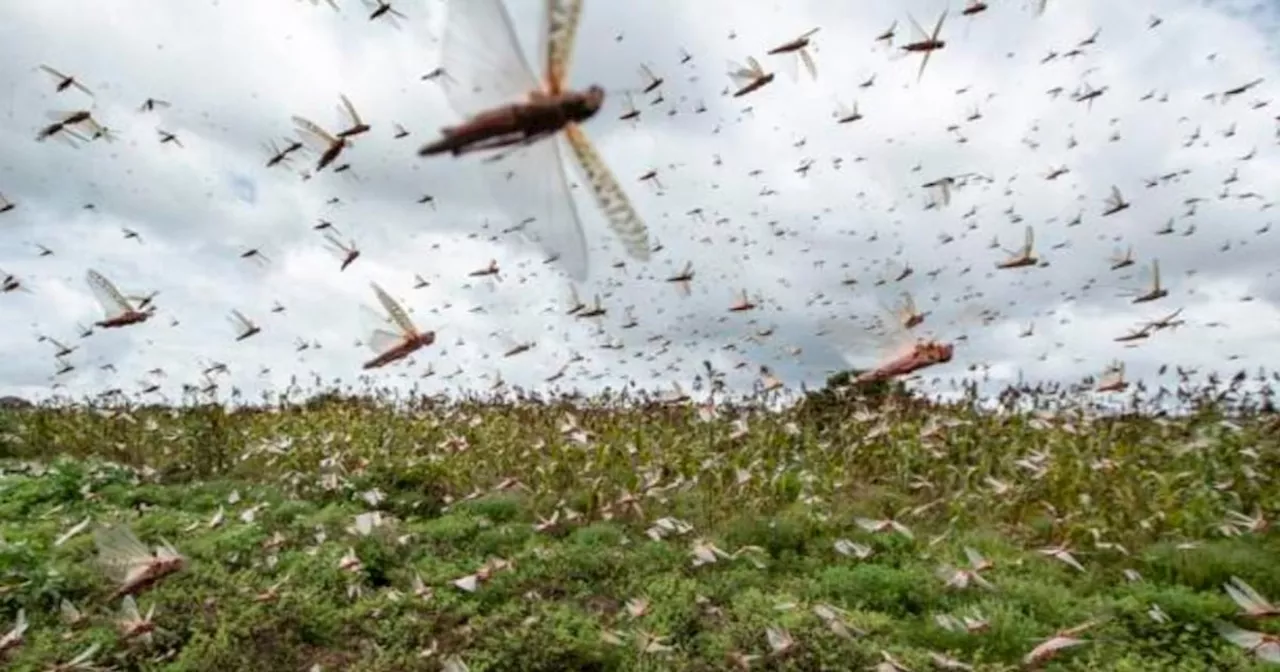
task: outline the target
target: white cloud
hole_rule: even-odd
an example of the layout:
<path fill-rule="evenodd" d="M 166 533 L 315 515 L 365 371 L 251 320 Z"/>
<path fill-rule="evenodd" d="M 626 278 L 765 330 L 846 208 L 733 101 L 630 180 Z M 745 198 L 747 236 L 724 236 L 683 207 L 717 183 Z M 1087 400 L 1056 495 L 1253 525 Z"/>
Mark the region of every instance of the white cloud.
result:
<path fill-rule="evenodd" d="M 170 395 L 214 360 L 231 366 L 223 387 L 278 390 L 293 376 L 355 379 L 368 353 L 353 344 L 364 336 L 359 306 L 373 303 L 369 280 L 388 288 L 440 339 L 413 362 L 373 374 L 380 383 L 410 385 L 431 361 L 438 374 L 422 387 L 485 386 L 499 372 L 508 383 L 537 386 L 577 351 L 587 356 L 564 381 L 591 389 L 632 379 L 645 388 L 691 379 L 709 359 L 745 389 L 762 363 L 791 383 L 814 382 L 841 360 L 816 332 L 833 314 L 868 321 L 903 288 L 912 291 L 941 336 L 969 334 L 939 377 L 962 376 L 972 364 L 990 363 L 993 379 L 1078 379 L 1119 358 L 1134 378 L 1151 377 L 1164 361 L 1213 369 L 1265 364 L 1280 327 L 1276 232 L 1257 233 L 1269 222 L 1270 175 L 1278 170 L 1272 106 L 1253 108 L 1279 74 L 1269 44 L 1274 17 L 1258 2 L 1052 0 L 1043 18 L 1011 2 L 969 20 L 952 11 L 939 50 L 917 84 L 918 56 L 901 57 L 873 43 L 896 18 L 899 45 L 909 36 L 906 10 L 929 27 L 945 3 L 788 3 L 787 8 L 736 1 L 589 3 L 577 44 L 572 83 L 599 83 L 616 94 L 587 129 L 664 248 L 647 264 L 613 268 L 621 253 L 591 201 L 578 193 L 595 271 L 581 298 L 599 295 L 610 310 L 601 336 L 586 321 L 564 316 L 565 278 L 541 263 L 542 253 L 512 236 L 474 161 L 416 157 L 416 147 L 455 120 L 436 84 L 419 80 L 435 66 L 446 13 L 441 3 L 397 2 L 411 19 L 397 32 L 347 0 L 341 14 L 309 3 L 223 2 L 163 4 L 123 1 L 100 7 L 63 0 L 0 7 L 0 82 L 11 94 L 0 125 L 0 192 L 20 205 L 0 218 L 0 268 L 21 278 L 34 292 L 0 294 L 0 393 L 47 394 L 56 363 L 37 332 L 77 345 L 76 371 L 58 379 L 73 394 L 134 385 L 152 368 L 164 368 Z M 325 172 L 306 182 L 287 169 L 266 169 L 262 143 L 290 135 L 292 114 L 335 125 L 339 93 L 346 93 L 374 128 L 343 155 L 358 178 Z M 49 112 L 88 104 L 77 91 L 54 94 L 40 62 L 74 74 L 96 92 L 95 112 L 121 139 L 77 148 L 33 140 Z M 131 294 L 158 290 L 159 317 L 145 324 L 79 339 L 76 326 L 99 318 L 82 276 L 97 268 Z M 1136 307 L 1119 293 L 1139 281 L 1106 267 L 1112 248 L 1132 244 L 1141 264 L 1159 257 L 1170 297 Z M 992 236 L 1011 247 L 1031 224 L 1050 267 L 996 272 Z M 785 59 L 764 50 L 819 25 L 814 40 L 819 79 L 792 81 Z M 779 76 L 772 84 L 742 99 L 725 97 L 727 63 L 753 55 Z M 665 76 L 662 105 L 642 100 L 638 127 L 620 121 L 623 90 L 638 87 L 641 62 Z M 1129 348 L 1111 340 L 1132 326 L 1182 307 L 1189 325 Z M 964 171 L 990 176 L 956 191 L 948 209 L 925 211 L 923 182 Z M 343 273 L 313 226 L 322 217 L 356 240 L 363 256 Z M 238 344 L 225 316 L 234 307 L 263 324 L 263 333 Z M 525 45 L 533 45 L 539 2 L 510 2 Z M 682 301 L 664 280 L 690 260 L 697 272 L 693 295 Z M 758 314 L 728 314 L 734 292 L 744 288 L 767 298 Z M 917 270 L 903 283 L 875 286 L 883 261 L 892 258 Z M 949 325 L 975 303 L 1001 312 L 997 323 Z M 1105 220 L 1099 213 L 1113 183 L 1134 206 Z M 1203 97 L 1261 77 L 1263 85 L 1225 104 Z M 1083 82 L 1108 89 L 1090 108 L 1069 98 Z M 836 105 L 857 100 L 863 121 L 835 124 Z M 466 277 L 493 258 L 503 270 L 501 283 Z M 539 346 L 509 360 L 500 334 Z M 148 96 L 174 102 L 173 108 L 143 115 L 136 109 Z M 258 247 L 273 260 L 265 270 L 238 256 Z M 1097 43 L 1072 60 L 1065 55 L 1099 27 Z M 159 144 L 156 127 L 177 134 L 185 147 Z M 655 168 L 664 188 L 659 192 L 637 178 Z M 745 338 L 770 324 L 778 328 L 760 345 Z M 1058 164 L 1071 171 L 1053 182 L 1041 176 Z M 396 121 L 413 133 L 400 141 L 392 137 Z M 640 326 L 621 329 L 629 305 Z M 144 243 L 123 239 L 122 226 L 139 232 Z M 45 244 L 57 254 L 40 258 L 31 243 Z M 1177 234 L 1154 234 L 1172 216 Z M 324 347 L 296 352 L 299 337 Z M 600 348 L 610 338 L 626 343 L 621 351 Z M 1180 173 L 1147 189 L 1144 179 Z M 1035 335 L 1019 339 L 1023 325 L 1035 321 Z M 1184 198 L 1203 198 L 1190 217 Z M 413 290 L 415 272 L 432 284 Z"/>

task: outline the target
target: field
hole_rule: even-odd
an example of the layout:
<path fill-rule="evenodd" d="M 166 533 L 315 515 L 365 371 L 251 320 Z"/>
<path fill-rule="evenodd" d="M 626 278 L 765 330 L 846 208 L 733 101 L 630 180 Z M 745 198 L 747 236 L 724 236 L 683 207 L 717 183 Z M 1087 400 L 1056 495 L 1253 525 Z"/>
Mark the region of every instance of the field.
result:
<path fill-rule="evenodd" d="M 1076 411 L 1041 415 L 981 412 L 964 405 L 808 403 L 782 412 L 653 404 L 643 408 L 556 403 L 427 403 L 412 412 L 373 402 L 333 399 L 283 410 L 228 412 L 216 406 L 123 409 L 41 408 L 0 412 L 0 637 L 23 609 L 31 626 L 6 659 L 12 670 L 41 670 L 70 660 L 96 643 L 92 665 L 119 670 L 703 670 L 1022 669 L 1035 646 L 1079 625 L 1044 670 L 1231 670 L 1269 667 L 1221 635 L 1222 624 L 1280 633 L 1280 623 L 1245 617 L 1223 586 L 1237 577 L 1264 596 L 1280 600 L 1280 538 L 1266 524 L 1280 508 L 1280 428 L 1273 414 L 1227 414 L 1208 405 L 1186 416 L 1102 418 Z M 121 635 L 114 584 L 99 564 L 94 530 L 124 522 L 148 548 L 168 541 L 187 560 L 184 567 L 136 597 L 141 613 L 155 608 L 150 641 Z M 58 609 L 66 599 L 83 617 L 69 626 Z M 60 536 L 87 520 L 79 533 L 55 545 Z"/>

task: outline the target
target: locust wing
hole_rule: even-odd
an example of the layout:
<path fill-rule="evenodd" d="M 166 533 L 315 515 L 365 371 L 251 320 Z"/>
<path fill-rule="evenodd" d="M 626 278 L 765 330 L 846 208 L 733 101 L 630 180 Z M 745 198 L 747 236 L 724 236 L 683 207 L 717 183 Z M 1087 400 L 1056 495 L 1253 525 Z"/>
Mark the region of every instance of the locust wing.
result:
<path fill-rule="evenodd" d="M 811 78 L 816 80 L 817 76 L 817 70 L 816 65 L 812 57 L 807 48 L 799 52 L 800 59 L 809 73 Z"/>
<path fill-rule="evenodd" d="M 89 270 L 86 275 L 87 282 L 95 297 L 104 309 L 108 320 L 134 310 L 132 305 L 111 282 L 95 270 Z"/>
<path fill-rule="evenodd" d="M 455 112 L 464 117 L 502 105 L 516 102 L 541 87 L 522 52 L 511 18 L 502 0 L 451 0 L 448 6 L 441 66 L 459 85 L 445 88 L 446 98 Z"/>
<path fill-rule="evenodd" d="M 821 320 L 819 332 L 827 343 L 841 356 L 847 366 L 862 370 L 875 368 L 909 350 L 914 341 L 907 331 L 895 324 L 887 324 L 881 319 L 870 325 L 861 324 L 851 319 L 835 317 Z"/>
<path fill-rule="evenodd" d="M 297 127 L 299 137 L 308 148 L 319 153 L 324 153 L 333 145 L 339 142 L 334 136 L 310 120 L 295 115 L 292 119 Z"/>
<path fill-rule="evenodd" d="M 132 531 L 125 524 L 116 526 L 100 528 L 94 532 L 94 540 L 98 553 L 98 560 L 104 571 L 114 580 L 122 582 L 138 569 L 150 563 L 153 558 L 151 551 L 139 541 Z"/>
<path fill-rule="evenodd" d="M 339 108 L 340 115 L 346 118 L 348 127 L 352 128 L 360 126 L 364 123 L 354 106 L 348 98 L 344 94 L 340 94 L 341 104 Z"/>
<path fill-rule="evenodd" d="M 55 84 L 60 84 L 64 81 L 71 78 L 59 71 L 47 65 L 42 64 L 38 67 L 53 79 Z M 94 96 L 93 92 L 81 83 L 73 79 L 70 85 L 90 96 Z"/>
<path fill-rule="evenodd" d="M 258 328 L 258 326 L 237 309 L 232 309 L 229 318 L 234 328 L 237 338 L 247 337 L 248 334 Z"/>
<path fill-rule="evenodd" d="M 541 34 L 543 42 L 540 51 L 544 58 L 547 91 L 553 94 L 562 93 L 566 88 L 568 70 L 571 65 L 574 44 L 583 6 L 583 0 L 546 0 L 543 27 Z"/>
<path fill-rule="evenodd" d="M 378 300 L 392 321 L 402 332 L 404 336 L 414 336 L 419 332 L 401 305 L 379 286 L 375 283 L 371 283 Z"/>
<path fill-rule="evenodd" d="M 744 66 L 732 61 L 729 62 L 729 70 L 728 75 L 736 87 L 743 88 L 753 83 L 764 75 L 764 71 L 762 67 L 754 57 L 747 57 L 748 66 Z"/>
<path fill-rule="evenodd" d="M 650 250 L 647 228 L 614 176 L 580 127 L 571 124 L 565 131 L 565 136 L 587 177 L 590 188 L 598 204 L 605 213 L 611 229 L 620 240 L 629 256 L 636 260 L 648 261 Z"/>
<path fill-rule="evenodd" d="M 132 595 L 126 595 L 122 601 L 120 615 L 123 620 L 129 622 L 136 622 L 141 620 L 142 618 L 135 599 Z"/>
<path fill-rule="evenodd" d="M 404 343 L 404 335 L 399 325 L 396 324 L 384 314 L 367 305 L 360 304 L 360 319 L 361 327 L 365 335 L 362 341 L 364 345 L 377 355 L 383 354 L 399 346 Z"/>
<path fill-rule="evenodd" d="M 382 329 L 374 329 L 366 339 L 366 345 L 375 353 L 381 355 L 393 349 L 402 343 L 402 339 L 395 334 Z"/>
<path fill-rule="evenodd" d="M 350 253 L 356 250 L 353 239 L 350 244 L 344 243 L 338 238 L 331 234 L 325 234 L 324 238 L 328 244 L 326 249 L 339 260 L 345 261 Z"/>

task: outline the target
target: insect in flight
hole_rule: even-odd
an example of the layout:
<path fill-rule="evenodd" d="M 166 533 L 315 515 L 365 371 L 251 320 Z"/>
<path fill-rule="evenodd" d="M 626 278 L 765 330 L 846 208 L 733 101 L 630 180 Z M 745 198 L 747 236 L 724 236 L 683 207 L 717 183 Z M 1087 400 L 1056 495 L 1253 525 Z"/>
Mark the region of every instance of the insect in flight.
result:
<path fill-rule="evenodd" d="M 907 52 L 923 52 L 923 57 L 917 79 L 922 78 L 923 72 L 933 52 L 945 47 L 946 42 L 939 39 L 940 31 L 947 15 L 945 9 L 940 16 L 932 34 L 927 33 L 911 16 L 908 17 L 919 37 L 916 41 L 902 46 L 901 49 Z"/>
<path fill-rule="evenodd" d="M 442 129 L 442 137 L 418 150 L 421 157 L 447 153 L 457 156 L 479 151 L 513 147 L 525 149 L 516 160 L 525 160 L 524 178 L 549 180 L 553 207 L 566 207 L 567 216 L 545 218 L 539 233 L 540 243 L 559 258 L 574 279 L 584 280 L 588 273 L 587 247 L 579 215 L 570 192 L 557 142 L 539 142 L 562 132 L 612 230 L 632 258 L 647 261 L 650 251 L 647 228 L 580 125 L 601 110 L 606 93 L 598 84 L 577 92 L 567 87 L 568 71 L 584 0 L 546 0 L 543 7 L 542 58 L 546 67 L 543 82 L 538 81 L 521 51 L 510 16 L 501 0 L 450 0 L 442 56 L 442 68 L 464 84 L 444 90 L 451 108 L 466 119 L 460 124 Z"/>
<path fill-rule="evenodd" d="M 365 343 L 378 354 L 363 364 L 364 370 L 377 368 L 405 358 L 421 348 L 432 344 L 435 340 L 435 331 L 420 332 L 401 306 L 377 284 L 371 285 L 388 318 L 379 319 L 380 326 L 374 330 Z M 400 333 L 393 333 L 384 328 L 386 326 L 394 326 Z"/>
<path fill-rule="evenodd" d="M 766 52 L 768 55 L 796 54 L 799 61 L 803 63 L 812 78 L 817 79 L 816 66 L 808 48 L 811 44 L 811 36 L 818 32 L 820 28 L 814 28 L 797 37 Z M 793 76 L 796 74 L 793 60 Z"/>
<path fill-rule="evenodd" d="M 729 76 L 738 89 L 733 93 L 733 97 L 741 97 L 753 92 L 772 82 L 775 77 L 775 73 L 765 71 L 754 57 L 747 57 L 747 67 L 731 62 Z"/>
<path fill-rule="evenodd" d="M 73 87 L 78 89 L 87 95 L 92 96 L 94 95 L 91 90 L 78 81 L 76 77 L 67 75 L 47 65 L 42 64 L 38 67 L 55 81 L 55 89 L 57 93 L 61 93 Z"/>
<path fill-rule="evenodd" d="M 95 322 L 96 326 L 104 328 L 116 328 L 144 322 L 154 314 L 155 306 L 149 303 L 146 307 L 136 306 L 127 298 L 107 279 L 95 270 L 88 270 L 86 280 L 95 296 L 105 310 L 105 319 Z"/>

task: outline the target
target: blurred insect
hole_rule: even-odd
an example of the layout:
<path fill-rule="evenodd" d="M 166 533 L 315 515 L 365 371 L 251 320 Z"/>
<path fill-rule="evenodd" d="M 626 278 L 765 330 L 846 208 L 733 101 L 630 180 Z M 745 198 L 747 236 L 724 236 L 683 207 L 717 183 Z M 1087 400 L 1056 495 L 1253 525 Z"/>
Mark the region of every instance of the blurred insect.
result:
<path fill-rule="evenodd" d="M 1224 589 L 1232 599 L 1243 610 L 1243 616 L 1250 618 L 1260 619 L 1280 616 L 1280 607 L 1266 599 L 1251 586 L 1238 577 L 1232 576 L 1230 582 L 1223 585 Z"/>
<path fill-rule="evenodd" d="M 1260 660 L 1273 663 L 1280 663 L 1280 636 L 1272 634 L 1242 629 L 1228 623 L 1220 622 L 1215 625 L 1219 634 L 1237 646 L 1252 654 Z"/>
<path fill-rule="evenodd" d="M 367 132 L 372 129 L 368 124 L 364 122 L 348 98 L 344 95 L 340 94 L 341 105 L 339 107 L 339 114 L 347 119 L 348 127 L 337 134 L 337 138 L 350 138 Z"/>
<path fill-rule="evenodd" d="M 36 338 L 38 342 L 48 342 L 55 347 L 55 357 L 63 357 L 68 356 L 74 352 L 78 346 L 68 346 L 52 337 L 44 335 L 40 335 Z"/>
<path fill-rule="evenodd" d="M 1220 99 L 1223 104 L 1227 102 L 1233 97 L 1244 93 L 1255 87 L 1263 82 L 1264 78 L 1257 78 L 1242 85 L 1223 91 L 1220 95 Z"/>
<path fill-rule="evenodd" d="M 335 161 L 343 150 L 351 146 L 351 142 L 346 138 L 340 136 L 336 137 L 310 120 L 295 115 L 292 119 L 297 127 L 297 131 L 304 143 L 318 152 L 319 156 L 314 172 L 320 172 Z"/>
<path fill-rule="evenodd" d="M 65 663 L 58 663 L 46 668 L 44 672 L 69 672 L 88 671 L 102 669 L 93 664 L 93 660 L 101 648 L 102 642 L 94 642 L 80 653 Z"/>
<path fill-rule="evenodd" d="M 970 567 L 966 568 L 957 567 L 949 563 L 944 563 L 937 568 L 936 574 L 948 588 L 963 589 L 967 588 L 971 585 L 976 585 L 988 589 L 994 589 L 993 585 L 982 576 L 982 572 L 992 568 L 992 563 L 984 557 L 977 550 L 970 547 L 964 548 Z"/>
<path fill-rule="evenodd" d="M 754 300 L 748 297 L 748 292 L 744 288 L 736 297 L 734 303 L 728 308 L 729 312 L 744 312 L 753 310 L 758 307 L 761 301 L 759 297 Z"/>
<path fill-rule="evenodd" d="M 504 350 L 502 356 L 508 358 L 527 352 L 536 346 L 535 341 L 518 341 L 507 334 L 494 332 L 493 336 L 497 338 L 503 345 Z"/>
<path fill-rule="evenodd" d="M 187 560 L 166 542 L 152 551 L 145 547 L 125 524 L 97 529 L 94 536 L 99 562 L 108 574 L 119 585 L 108 599 L 113 600 L 130 595 L 136 595 L 149 588 L 162 579 L 185 568 Z"/>
<path fill-rule="evenodd" d="M 623 114 L 619 116 L 619 120 L 631 122 L 634 128 L 635 122 L 639 120 L 641 113 L 635 106 L 631 93 L 627 91 L 626 96 L 626 103 L 625 101 L 626 110 Z"/>
<path fill-rule="evenodd" d="M 82 84 L 73 76 L 69 76 L 47 65 L 43 64 L 37 67 L 55 80 L 55 91 L 59 93 L 73 87 L 90 96 L 94 95 L 89 89 Z"/>
<path fill-rule="evenodd" d="M 1121 336 L 1114 338 L 1114 342 L 1129 343 L 1149 338 L 1153 330 L 1150 324 L 1146 324 L 1138 327 Z"/>
<path fill-rule="evenodd" d="M 126 595 L 123 600 L 117 625 L 119 631 L 122 638 L 127 641 L 135 639 L 141 639 L 147 643 L 151 642 L 156 625 L 153 621 L 155 606 L 154 602 L 144 617 L 140 613 L 136 601 L 132 595 Z"/>
<path fill-rule="evenodd" d="M 1023 664 L 1028 667 L 1038 667 L 1065 649 L 1084 644 L 1086 640 L 1080 639 L 1079 635 L 1096 624 L 1093 620 L 1080 625 L 1062 630 L 1054 634 L 1036 646 L 1023 658 Z"/>
<path fill-rule="evenodd" d="M 679 272 L 666 278 L 665 282 L 675 283 L 678 290 L 681 296 L 688 297 L 691 291 L 691 283 L 694 277 L 693 264 L 689 260 Z"/>
<path fill-rule="evenodd" d="M 920 339 L 895 357 L 875 368 L 861 374 L 854 379 L 855 384 L 869 383 L 896 378 L 910 374 L 921 369 L 951 361 L 955 345 L 934 340 Z"/>
<path fill-rule="evenodd" d="M 340 271 L 344 271 L 359 257 L 361 253 L 354 240 L 350 240 L 349 243 L 344 243 L 332 234 L 325 234 L 325 239 L 329 245 L 328 249 L 341 260 Z"/>
<path fill-rule="evenodd" d="M 261 327 L 244 316 L 240 311 L 233 309 L 230 314 L 229 318 L 233 325 L 236 331 L 236 341 L 243 341 L 261 332 Z"/>
<path fill-rule="evenodd" d="M 1034 248 L 1034 233 L 1032 227 L 1028 226 L 1025 230 L 1025 239 L 1024 244 L 1021 249 L 1015 252 L 1006 250 L 1011 256 L 1007 259 L 996 264 L 996 268 L 1001 269 L 1007 269 L 1018 268 L 1036 265 L 1041 260 L 1035 255 Z"/>
<path fill-rule="evenodd" d="M 914 268 L 908 263 L 899 262 L 894 260 L 886 260 L 883 265 L 883 269 L 874 283 L 875 286 L 882 286 L 891 282 L 894 283 L 900 282 L 910 277 L 914 274 Z"/>
<path fill-rule="evenodd" d="M 1161 279 L 1158 259 L 1151 261 L 1150 269 L 1148 273 L 1151 284 L 1150 289 L 1137 295 L 1133 298 L 1132 303 L 1142 303 L 1154 301 L 1168 296 L 1168 290 L 1161 286 Z"/>
<path fill-rule="evenodd" d="M 814 28 L 789 41 L 765 52 L 769 55 L 796 54 L 796 59 L 803 64 L 813 79 L 817 78 L 816 66 L 808 49 L 811 43 L 810 37 L 818 32 L 821 28 Z M 798 61 L 792 60 L 792 78 L 797 79 L 798 67 L 794 64 Z"/>
<path fill-rule="evenodd" d="M 1129 246 L 1126 250 L 1122 251 L 1117 249 L 1110 259 L 1110 270 L 1117 270 L 1131 266 L 1135 263 L 1133 257 L 1133 247 Z"/>
<path fill-rule="evenodd" d="M 915 332 L 924 322 L 929 313 L 920 311 L 910 293 L 903 291 L 900 302 L 896 307 L 884 309 L 891 321 L 877 317 L 870 326 L 860 326 L 844 319 L 828 319 L 819 333 L 836 338 L 834 345 L 849 366 L 864 371 L 851 382 L 861 384 L 903 377 L 925 368 L 949 362 L 954 356 L 954 343 L 945 341 L 932 334 L 921 335 Z M 970 304 L 950 324 L 949 328 L 968 323 L 983 317 L 983 312 Z M 869 345 L 879 352 L 870 368 L 866 367 L 868 356 L 856 354 L 867 349 Z"/>
<path fill-rule="evenodd" d="M 1185 320 L 1176 319 L 1184 309 L 1180 308 L 1170 314 L 1152 321 L 1148 325 L 1154 330 L 1159 330 L 1176 327 L 1185 324 Z"/>
<path fill-rule="evenodd" d="M 373 330 L 365 343 L 378 355 L 362 364 L 365 370 L 384 366 L 407 357 L 421 348 L 433 344 L 436 337 L 434 331 L 420 332 L 402 307 L 375 283 L 371 283 L 374 293 L 386 313 L 386 318 L 379 318 L 379 326 Z M 386 327 L 393 327 L 396 331 L 389 331 Z"/>
<path fill-rule="evenodd" d="M 85 276 L 91 290 L 105 311 L 105 319 L 93 323 L 100 328 L 117 328 L 144 322 L 154 315 L 155 305 L 136 306 L 117 289 L 110 281 L 95 270 L 89 270 Z"/>
<path fill-rule="evenodd" d="M 290 162 L 290 154 L 302 149 L 305 146 L 300 141 L 286 139 L 287 143 L 281 148 L 274 140 L 264 143 L 263 148 L 269 156 L 266 167 L 271 168 L 277 165 L 283 165 L 288 166 Z"/>
<path fill-rule="evenodd" d="M 918 74 L 918 81 L 922 78 L 923 72 L 933 52 L 946 47 L 946 42 L 939 39 L 940 31 L 947 15 L 947 10 L 943 10 L 932 33 L 927 33 L 913 17 L 907 16 L 917 34 L 918 39 L 901 47 L 904 52 L 913 53 L 923 53 L 923 57 Z"/>
<path fill-rule="evenodd" d="M 456 84 L 457 80 L 452 77 L 443 67 L 438 67 L 421 76 L 421 81 L 432 81 L 440 83 L 443 86 L 447 84 Z"/>
<path fill-rule="evenodd" d="M 927 182 L 921 185 L 924 189 L 935 191 L 941 206 L 945 206 L 950 204 L 952 190 L 957 187 L 957 176 L 946 176 L 941 178 Z"/>
<path fill-rule="evenodd" d="M 912 295 L 908 292 L 903 292 L 901 296 L 901 303 L 890 312 L 896 317 L 900 327 L 905 330 L 910 330 L 922 324 L 925 320 L 927 313 L 919 311 Z"/>
<path fill-rule="evenodd" d="M 588 306 L 585 305 L 575 313 L 578 318 L 593 319 L 604 317 L 607 313 L 607 309 L 602 304 L 601 298 L 598 294 L 593 297 L 593 303 Z"/>
<path fill-rule="evenodd" d="M 9 200 L 2 194 L 0 194 L 0 214 L 2 214 L 14 210 L 17 206 L 15 203 Z"/>
<path fill-rule="evenodd" d="M 269 265 L 271 259 L 257 248 L 252 248 L 243 252 L 238 256 L 242 259 L 250 260 L 261 266 Z"/>
<path fill-rule="evenodd" d="M 151 306 L 154 299 L 160 292 L 157 290 L 141 296 L 127 296 L 127 298 L 134 302 L 138 310 L 145 310 L 150 306 Z"/>
<path fill-rule="evenodd" d="M 74 364 L 62 357 L 55 357 L 57 367 L 54 374 L 55 376 L 62 376 L 75 370 L 76 368 Z"/>
<path fill-rule="evenodd" d="M 30 292 L 15 275 L 0 270 L 0 293 L 7 293 L 17 291 Z"/>
<path fill-rule="evenodd" d="M 158 109 L 167 108 L 171 106 L 169 102 L 153 98 L 147 98 L 138 108 L 138 112 L 150 112 Z"/>
<path fill-rule="evenodd" d="M 29 626 L 24 609 L 19 609 L 17 613 L 15 624 L 7 633 L 0 637 L 0 660 L 9 652 L 16 649 L 24 643 L 25 637 L 25 633 Z"/>
<path fill-rule="evenodd" d="M 1123 362 L 1115 362 L 1104 371 L 1095 388 L 1096 392 L 1115 392 L 1122 391 L 1128 387 L 1128 383 L 1124 378 L 1125 368 Z"/>
<path fill-rule="evenodd" d="M 63 598 L 59 604 L 59 612 L 60 618 L 63 624 L 70 628 L 74 628 L 85 623 L 85 614 L 67 599 Z"/>
<path fill-rule="evenodd" d="M 567 89 L 568 72 L 583 0 L 545 0 L 543 46 L 544 78 L 540 83 L 524 58 L 509 15 L 501 0 L 450 0 L 441 67 L 465 83 L 445 90 L 452 109 L 466 119 L 461 124 L 442 129 L 442 137 L 418 150 L 421 157 L 448 152 L 455 156 L 473 152 L 510 147 L 526 147 L 515 159 L 527 161 L 523 176 L 550 181 L 551 198 L 542 193 L 543 207 L 564 207 L 566 216 L 538 217 L 545 227 L 537 241 L 562 262 L 572 277 L 582 281 L 588 274 L 588 253 L 580 218 L 567 184 L 558 144 L 537 142 L 562 133 L 587 178 L 588 186 L 629 256 L 640 261 L 649 259 L 648 230 L 580 125 L 595 115 L 604 104 L 605 90 L 596 84 L 581 92 Z"/>
<path fill-rule="evenodd" d="M 884 44 L 886 46 L 891 46 L 896 32 L 897 19 L 895 19 L 887 29 L 878 35 L 875 39 L 876 42 Z"/>
<path fill-rule="evenodd" d="M 1107 92 L 1109 87 L 1105 86 L 1095 89 L 1087 83 L 1083 83 L 1080 89 L 1073 96 L 1074 102 L 1087 102 L 1087 109 L 1091 111 L 1092 103 L 1098 98 Z"/>
<path fill-rule="evenodd" d="M 772 82 L 775 77 L 775 73 L 765 71 L 754 57 L 748 57 L 746 67 L 730 61 L 729 77 L 738 88 L 732 95 L 736 97 L 741 97 L 753 92 Z"/>
<path fill-rule="evenodd" d="M 36 139 L 41 142 L 51 137 L 58 136 L 74 147 L 76 141 L 84 142 L 96 137 L 102 137 L 111 138 L 109 132 L 96 121 L 89 110 L 48 112 L 47 116 L 54 121 L 39 132 Z M 77 129 L 87 132 L 89 136 L 78 133 Z"/>
<path fill-rule="evenodd" d="M 838 105 L 835 116 L 838 124 L 846 124 L 861 120 L 863 116 L 859 111 L 859 106 L 855 100 L 851 108 L 846 107 L 842 104 Z"/>
<path fill-rule="evenodd" d="M 179 147 L 183 147 L 182 143 L 176 134 L 158 128 L 156 129 L 160 144 L 164 144 L 171 143 Z"/>
<path fill-rule="evenodd" d="M 400 26 L 397 19 L 407 19 L 408 17 L 393 7 L 391 2 L 383 0 L 362 0 L 363 4 L 372 11 L 368 18 L 371 21 L 381 18 L 386 22 L 398 29 Z"/>
<path fill-rule="evenodd" d="M 665 79 L 656 75 L 647 65 L 643 64 L 640 67 L 640 72 L 645 84 L 641 91 L 642 94 L 647 94 L 652 92 L 661 87 Z"/>
<path fill-rule="evenodd" d="M 469 277 L 492 277 L 496 280 L 501 280 L 500 275 L 500 268 L 496 260 L 491 259 L 489 263 L 484 267 L 467 273 Z"/>

